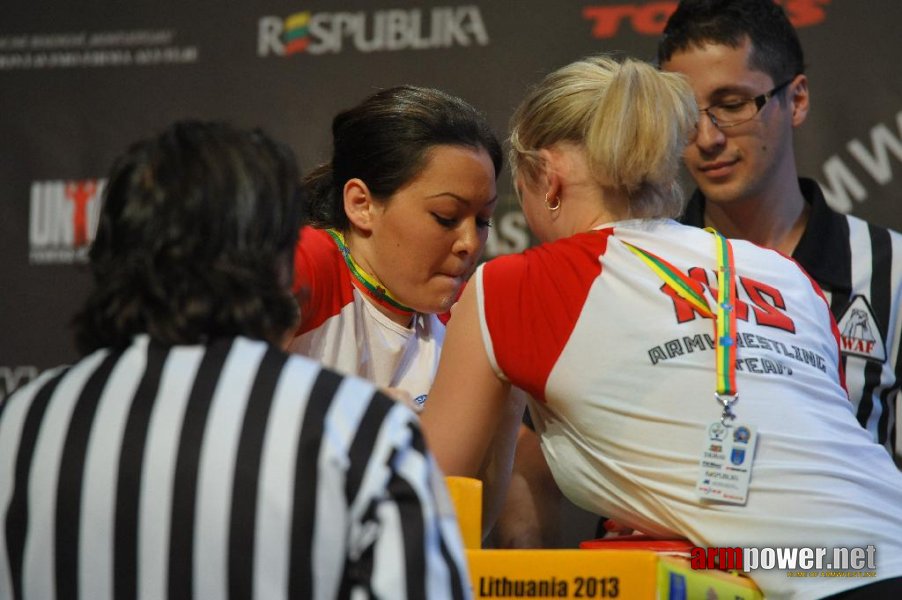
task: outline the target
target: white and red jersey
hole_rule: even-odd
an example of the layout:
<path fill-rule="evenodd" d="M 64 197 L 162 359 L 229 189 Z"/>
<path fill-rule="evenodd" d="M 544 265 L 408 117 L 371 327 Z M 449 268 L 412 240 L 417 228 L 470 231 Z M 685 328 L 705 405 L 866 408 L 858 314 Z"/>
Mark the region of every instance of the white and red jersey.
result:
<path fill-rule="evenodd" d="M 352 276 L 335 241 L 323 230 L 305 227 L 295 253 L 295 288 L 303 299 L 301 307 L 301 324 L 290 347 L 291 351 L 317 359 L 327 366 L 346 374 L 361 376 L 383 387 L 396 387 L 405 390 L 421 405 L 433 381 L 446 328 L 436 315 L 415 313 L 411 327 L 399 325 L 382 313 L 352 284 Z"/>
<path fill-rule="evenodd" d="M 737 277 L 737 420 L 757 427 L 759 437 L 745 506 L 709 503 L 698 499 L 695 489 L 707 427 L 722 415 L 715 398 L 714 325 L 664 284 L 663 280 L 624 245 L 624 241 L 666 260 L 700 285 L 711 307 L 716 306 L 716 261 L 712 234 L 671 221 L 624 221 L 495 260 L 480 267 L 475 274 L 483 339 L 494 370 L 536 398 L 530 409 L 547 459 L 561 489 L 576 504 L 650 534 L 663 537 L 684 536 L 699 545 L 727 547 L 877 545 L 879 578 L 902 575 L 902 477 L 886 454 L 856 422 L 840 376 L 838 333 L 824 297 L 804 272 L 782 254 L 741 241 L 732 241 Z M 779 572 L 755 577 L 768 595 L 795 591 L 815 597 L 862 584 L 860 580 L 799 582 Z"/>

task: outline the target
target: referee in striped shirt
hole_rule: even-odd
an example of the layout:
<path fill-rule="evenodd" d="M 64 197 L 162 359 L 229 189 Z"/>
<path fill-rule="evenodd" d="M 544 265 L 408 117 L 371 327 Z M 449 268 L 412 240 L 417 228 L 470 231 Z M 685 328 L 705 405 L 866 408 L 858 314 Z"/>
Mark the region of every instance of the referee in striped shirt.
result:
<path fill-rule="evenodd" d="M 746 239 L 791 256 L 810 274 L 825 294 L 838 325 L 847 391 L 859 423 L 902 464 L 902 446 L 898 442 L 897 411 L 902 380 L 902 234 L 832 210 L 815 180 L 798 178 L 792 132 L 806 121 L 810 103 L 804 55 L 799 38 L 784 9 L 770 0 L 682 0 L 668 21 L 657 49 L 661 69 L 684 74 L 694 89 L 701 111 L 697 134 L 684 153 L 685 166 L 697 186 L 682 221 L 697 226 L 712 226 L 728 237 Z M 765 304 L 776 300 L 760 298 Z"/>
<path fill-rule="evenodd" d="M 90 258 L 95 287 L 75 321 L 76 339 L 85 356 L 76 365 L 50 370 L 12 396 L 0 409 L 0 598 L 156 599 L 161 598 L 454 598 L 470 596 L 459 532 L 440 474 L 425 446 L 415 415 L 362 380 L 340 376 L 303 357 L 286 355 L 279 346 L 298 318 L 296 304 L 290 293 L 293 252 L 302 218 L 299 177 L 291 151 L 261 133 L 238 130 L 222 123 L 180 122 L 157 137 L 132 146 L 112 169 Z"/>

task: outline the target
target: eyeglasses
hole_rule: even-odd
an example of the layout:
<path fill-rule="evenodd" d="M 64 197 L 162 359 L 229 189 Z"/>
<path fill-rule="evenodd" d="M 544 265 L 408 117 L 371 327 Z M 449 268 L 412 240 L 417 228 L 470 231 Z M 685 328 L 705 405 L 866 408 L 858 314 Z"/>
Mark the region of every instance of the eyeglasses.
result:
<path fill-rule="evenodd" d="M 717 129 L 733 127 L 749 121 L 755 117 L 769 100 L 792 82 L 796 78 L 795 77 L 779 85 L 767 92 L 749 99 L 719 103 L 700 109 L 700 112 L 705 113 Z"/>

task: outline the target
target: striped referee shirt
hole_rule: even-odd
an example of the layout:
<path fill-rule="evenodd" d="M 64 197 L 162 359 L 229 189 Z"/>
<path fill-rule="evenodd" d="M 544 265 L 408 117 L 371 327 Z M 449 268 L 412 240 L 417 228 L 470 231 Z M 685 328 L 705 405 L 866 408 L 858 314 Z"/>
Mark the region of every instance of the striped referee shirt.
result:
<path fill-rule="evenodd" d="M 897 405 L 902 377 L 902 357 L 899 353 L 902 317 L 902 234 L 870 224 L 856 217 L 835 212 L 826 203 L 822 192 L 815 180 L 799 179 L 800 188 L 811 209 L 808 224 L 792 256 L 820 286 L 828 300 L 840 331 L 847 389 L 859 423 L 869 431 L 875 440 L 902 459 L 902 444 L 896 439 L 901 428 L 896 423 Z M 690 225 L 703 226 L 704 198 L 697 190 L 690 200 L 682 221 Z"/>
<path fill-rule="evenodd" d="M 441 475 L 426 448 L 414 413 L 377 392 L 369 382 L 336 374 L 303 357 L 288 355 L 268 344 L 243 338 L 219 339 L 206 346 L 163 347 L 139 335 L 126 350 L 98 350 L 71 367 L 50 370 L 12 396 L 0 410 L 0 598 L 156 599 L 161 598 L 457 598 L 470 596 L 459 532 Z"/>

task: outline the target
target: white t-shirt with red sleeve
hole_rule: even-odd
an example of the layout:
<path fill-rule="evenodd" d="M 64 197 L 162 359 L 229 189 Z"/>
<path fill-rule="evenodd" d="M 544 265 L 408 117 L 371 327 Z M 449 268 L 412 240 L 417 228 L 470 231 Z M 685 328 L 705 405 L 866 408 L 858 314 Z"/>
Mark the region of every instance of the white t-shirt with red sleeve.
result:
<path fill-rule="evenodd" d="M 758 428 L 758 440 L 746 505 L 703 502 L 695 492 L 707 427 L 722 415 L 715 398 L 714 323 L 673 292 L 655 272 L 626 247 L 624 241 L 667 261 L 697 285 L 712 307 L 716 306 L 716 261 L 712 234 L 668 220 L 635 220 L 616 223 L 488 262 L 475 272 L 482 336 L 495 372 L 535 397 L 530 409 L 552 472 L 564 493 L 579 506 L 650 534 L 663 537 L 687 537 L 698 545 L 728 547 L 877 546 L 877 579 L 902 575 L 902 476 L 887 455 L 856 422 L 839 371 L 838 333 L 827 304 L 816 285 L 790 258 L 744 241 L 732 241 L 737 279 L 737 419 Z M 783 573 L 759 571 L 751 573 L 766 593 L 816 597 L 865 584 L 853 578 L 792 578 Z"/>
<path fill-rule="evenodd" d="M 343 373 L 364 377 L 383 387 L 397 387 L 409 393 L 416 403 L 422 404 L 434 379 L 446 327 L 436 315 L 415 313 L 410 327 L 406 327 L 391 320 L 376 307 L 353 285 L 352 276 L 337 245 L 326 231 L 305 226 L 295 252 L 295 291 L 300 291 L 303 300 L 301 306 L 302 322 L 290 347 L 291 351 L 312 357 Z"/>

